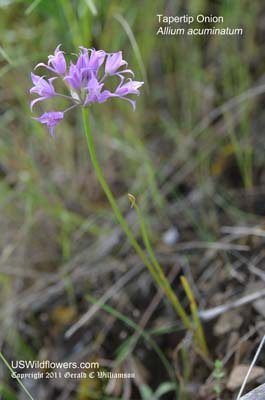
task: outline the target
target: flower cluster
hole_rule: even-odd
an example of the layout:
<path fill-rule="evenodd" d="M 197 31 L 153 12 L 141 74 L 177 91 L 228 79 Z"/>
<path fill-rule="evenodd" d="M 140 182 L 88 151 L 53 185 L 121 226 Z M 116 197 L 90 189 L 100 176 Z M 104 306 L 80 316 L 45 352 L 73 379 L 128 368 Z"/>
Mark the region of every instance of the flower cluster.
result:
<path fill-rule="evenodd" d="M 136 101 L 127 96 L 132 94 L 139 95 L 139 89 L 144 82 L 135 81 L 127 75 L 134 77 L 134 73 L 127 66 L 127 62 L 123 60 L 121 51 L 114 53 L 107 53 L 102 50 L 88 49 L 80 46 L 80 52 L 75 63 L 71 61 L 68 68 L 64 55 L 64 53 L 58 45 L 53 55 L 49 55 L 47 64 L 41 63 L 37 64 L 35 68 L 43 67 L 57 75 L 48 79 L 44 76 L 39 76 L 33 73 L 31 75 L 34 86 L 30 89 L 30 93 L 35 93 L 41 96 L 31 101 L 31 110 L 37 102 L 57 96 L 63 97 L 67 99 L 73 104 L 64 111 L 55 111 L 47 112 L 35 119 L 47 126 L 52 136 L 54 128 L 63 118 L 66 112 L 78 106 L 88 106 L 94 103 L 103 103 L 112 97 L 117 97 L 126 100 L 132 104 L 134 110 Z M 65 95 L 57 92 L 54 87 L 54 81 L 60 77 L 69 89 L 69 95 Z M 106 78 L 116 76 L 119 78 L 119 84 L 113 92 L 105 88 Z"/>

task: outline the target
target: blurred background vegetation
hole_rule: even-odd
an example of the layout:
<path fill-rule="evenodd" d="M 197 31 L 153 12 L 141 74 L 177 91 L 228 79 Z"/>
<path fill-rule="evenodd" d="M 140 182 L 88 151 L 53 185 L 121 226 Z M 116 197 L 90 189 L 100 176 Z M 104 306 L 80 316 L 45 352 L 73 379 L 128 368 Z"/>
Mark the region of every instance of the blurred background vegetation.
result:
<path fill-rule="evenodd" d="M 0 346 L 8 359 L 40 359 L 76 361 L 99 361 L 103 370 L 135 372 L 136 378 L 130 381 L 104 380 L 24 380 L 34 399 L 140 399 L 218 399 L 214 371 L 214 360 L 223 359 L 225 378 L 218 383 L 223 399 L 229 399 L 236 388 L 226 385 L 234 364 L 249 363 L 260 337 L 263 314 L 251 304 L 241 310 L 244 317 L 236 324 L 233 314 L 227 331 L 217 330 L 226 323 L 214 320 L 204 324 L 212 360 L 206 363 L 192 351 L 191 341 L 168 303 L 157 289 L 125 239 L 97 181 L 89 160 L 80 112 L 72 112 L 58 127 L 52 140 L 45 128 L 32 119 L 29 107 L 30 72 L 38 62 L 44 62 L 60 42 L 66 54 L 77 53 L 80 45 L 112 52 L 122 50 L 137 79 L 146 82 L 134 113 L 128 103 L 117 100 L 92 107 L 92 126 L 98 154 L 107 179 L 129 222 L 140 241 L 139 226 L 127 199 L 128 191 L 135 196 L 148 224 L 156 253 L 175 290 L 181 295 L 179 275 L 184 273 L 192 286 L 201 310 L 225 303 L 261 287 L 264 281 L 263 260 L 265 171 L 264 167 L 265 9 L 263 1 L 241 0 L 189 0 L 185 1 L 87 0 L 0 0 L 0 224 L 1 228 L 0 243 Z M 157 36 L 157 14 L 184 15 L 202 13 L 224 16 L 224 26 L 243 27 L 244 36 L 234 36 Z M 6 400 L 26 398 L 4 366 L 0 366 L 0 397 Z M 34 117 L 48 110 L 45 102 L 35 108 Z"/>

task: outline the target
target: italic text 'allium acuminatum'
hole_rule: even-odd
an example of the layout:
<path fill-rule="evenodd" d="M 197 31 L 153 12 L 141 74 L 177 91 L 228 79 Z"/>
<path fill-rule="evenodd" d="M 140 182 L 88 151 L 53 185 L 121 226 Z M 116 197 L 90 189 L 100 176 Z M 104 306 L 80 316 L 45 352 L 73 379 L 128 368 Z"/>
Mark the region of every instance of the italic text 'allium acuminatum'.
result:
<path fill-rule="evenodd" d="M 122 58 L 122 52 L 108 53 L 102 50 L 89 49 L 81 47 L 75 63 L 71 60 L 68 68 L 64 54 L 58 45 L 53 55 L 49 55 L 47 64 L 41 63 L 37 64 L 34 70 L 38 68 L 43 67 L 54 75 L 56 75 L 49 78 L 31 73 L 32 81 L 34 85 L 30 90 L 30 93 L 36 93 L 39 97 L 31 101 L 31 111 L 36 103 L 58 96 L 68 99 L 71 103 L 69 107 L 62 111 L 57 110 L 46 112 L 36 119 L 41 123 L 47 125 L 51 135 L 53 134 L 54 128 L 64 117 L 65 113 L 70 110 L 79 106 L 84 107 L 91 105 L 93 103 L 105 103 L 109 98 L 117 97 L 126 100 L 131 103 L 134 110 L 136 103 L 129 95 L 139 95 L 139 89 L 144 82 L 135 81 L 130 77 L 134 77 L 133 71 L 127 68 L 128 63 Z M 114 91 L 107 90 L 107 77 L 118 76 L 119 82 Z M 69 91 L 68 95 L 63 94 L 56 91 L 55 87 L 60 79 L 64 81 Z"/>

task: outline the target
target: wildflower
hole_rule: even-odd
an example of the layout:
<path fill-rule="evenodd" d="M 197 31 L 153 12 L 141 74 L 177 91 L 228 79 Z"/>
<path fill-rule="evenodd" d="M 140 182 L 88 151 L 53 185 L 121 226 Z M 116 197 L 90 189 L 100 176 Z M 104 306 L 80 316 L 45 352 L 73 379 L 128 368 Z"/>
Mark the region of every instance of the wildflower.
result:
<path fill-rule="evenodd" d="M 69 70 L 69 74 L 66 76 L 65 76 L 64 80 L 66 80 L 73 89 L 78 91 L 82 88 L 83 84 L 83 76 L 82 69 L 84 68 L 79 68 L 71 62 Z"/>
<path fill-rule="evenodd" d="M 122 81 L 120 84 L 117 88 L 115 92 L 119 97 L 123 97 L 129 94 L 134 94 L 139 95 L 140 93 L 138 89 L 140 87 L 143 85 L 143 82 L 135 81 L 128 79 L 128 81 L 124 83 Z"/>
<path fill-rule="evenodd" d="M 130 94 L 134 94 L 139 95 L 140 93 L 138 89 L 140 87 L 144 84 L 142 83 L 144 82 L 134 81 L 129 78 L 127 82 L 123 83 L 123 81 L 121 81 L 114 94 L 112 95 L 128 101 L 132 104 L 134 110 L 136 106 L 136 101 L 126 97 L 126 96 Z"/>
<path fill-rule="evenodd" d="M 57 73 L 58 74 L 62 74 L 62 76 L 65 72 L 67 67 L 66 64 L 66 62 L 63 51 L 59 50 L 61 45 L 60 43 L 55 50 L 54 55 L 49 55 L 48 58 L 48 65 L 44 64 L 45 63 L 40 63 L 36 65 L 35 69 L 41 66 L 42 66 L 53 72 Z M 52 66 L 52 67 L 50 66 L 51 64 Z"/>
<path fill-rule="evenodd" d="M 97 52 L 94 48 L 93 50 L 92 48 L 88 63 L 87 68 L 94 72 L 96 74 L 97 74 L 99 69 L 103 63 L 105 59 L 106 53 L 102 50 L 98 50 Z"/>
<path fill-rule="evenodd" d="M 106 90 L 105 89 L 102 93 L 101 91 L 104 85 L 102 82 L 101 85 L 94 76 L 89 80 L 87 88 L 88 90 L 88 95 L 87 95 L 85 100 L 84 105 L 90 104 L 94 102 L 104 103 L 109 97 L 113 96 L 113 95 L 110 91 Z"/>
<path fill-rule="evenodd" d="M 62 44 L 58 45 L 55 51 L 54 55 L 52 55 L 48 56 L 48 65 L 52 64 L 54 71 L 59 74 L 64 74 L 66 70 L 66 60 L 65 62 L 64 52 L 60 50 L 59 49 L 61 45 Z"/>
<path fill-rule="evenodd" d="M 128 73 L 134 76 L 133 71 L 127 68 L 128 64 L 122 57 L 122 51 L 109 54 L 102 50 L 88 49 L 80 46 L 80 52 L 76 62 L 71 61 L 68 69 L 64 55 L 64 53 L 58 45 L 53 55 L 49 55 L 47 64 L 41 63 L 37 64 L 35 68 L 44 67 L 58 76 L 46 79 L 33 73 L 31 75 L 34 86 L 30 89 L 30 93 L 35 93 L 41 96 L 31 102 L 31 111 L 35 103 L 56 96 L 64 97 L 70 101 L 72 105 L 62 112 L 56 111 L 48 112 L 35 119 L 48 126 L 51 136 L 55 126 L 63 119 L 66 112 L 78 106 L 84 107 L 89 106 L 94 103 L 103 103 L 112 97 L 117 97 L 129 101 L 135 110 L 136 101 L 126 96 L 131 95 L 139 95 L 139 89 L 144 83 L 125 78 L 124 74 Z M 53 81 L 58 77 L 65 82 L 69 90 L 69 95 L 62 94 L 56 92 L 53 86 Z M 106 86 L 107 77 L 117 76 L 120 80 L 115 90 L 111 92 Z"/>
<path fill-rule="evenodd" d="M 48 128 L 51 135 L 52 137 L 54 128 L 64 117 L 64 113 L 62 112 L 48 112 L 46 113 L 45 113 L 38 118 L 34 118 L 43 124 L 46 124 Z"/>
<path fill-rule="evenodd" d="M 107 57 L 105 67 L 105 74 L 111 76 L 116 74 L 119 75 L 126 72 L 131 74 L 134 75 L 132 71 L 130 69 L 126 69 L 121 71 L 117 71 L 124 65 L 126 65 L 127 68 L 128 63 L 124 60 L 122 58 L 122 53 L 120 50 L 119 52 L 110 54 Z"/>
<path fill-rule="evenodd" d="M 30 93 L 37 93 L 37 94 L 42 97 L 36 99 L 32 101 L 30 107 L 32 112 L 33 105 L 38 102 L 46 99 L 51 97 L 55 95 L 55 91 L 53 86 L 52 81 L 56 79 L 56 77 L 50 78 L 47 82 L 44 78 L 31 73 L 32 80 L 34 85 L 30 90 Z"/>

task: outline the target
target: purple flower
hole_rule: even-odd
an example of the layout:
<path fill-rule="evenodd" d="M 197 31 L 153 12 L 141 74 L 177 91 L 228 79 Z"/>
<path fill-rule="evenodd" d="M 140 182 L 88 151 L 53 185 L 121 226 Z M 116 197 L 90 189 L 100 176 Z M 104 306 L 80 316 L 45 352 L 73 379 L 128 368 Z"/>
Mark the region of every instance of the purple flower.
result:
<path fill-rule="evenodd" d="M 64 117 L 64 113 L 62 112 L 57 112 L 53 111 L 55 112 L 48 112 L 43 114 L 38 118 L 33 118 L 44 124 L 46 124 L 48 128 L 51 135 L 52 137 L 54 128 Z"/>
<path fill-rule="evenodd" d="M 132 71 L 130 69 L 126 69 L 121 71 L 117 71 L 119 70 L 121 66 L 126 65 L 127 68 L 128 63 L 124 60 L 122 58 L 122 53 L 120 50 L 119 52 L 113 53 L 108 55 L 106 59 L 105 70 L 105 74 L 111 76 L 116 74 L 119 75 L 126 72 L 131 74 L 134 75 Z"/>
<path fill-rule="evenodd" d="M 62 44 L 58 45 L 55 51 L 54 55 L 49 55 L 48 58 L 48 65 L 52 64 L 53 67 L 56 73 L 60 74 L 64 74 L 66 70 L 66 63 L 64 55 L 63 56 L 64 52 L 60 50 L 59 50 L 61 45 Z"/>
<path fill-rule="evenodd" d="M 104 86 L 103 82 L 100 84 L 96 78 L 92 77 L 89 82 L 87 87 L 88 91 L 88 95 L 87 95 L 85 100 L 84 105 L 90 104 L 94 102 L 103 103 L 110 97 L 114 97 L 114 94 L 107 90 L 101 91 Z"/>
<path fill-rule="evenodd" d="M 91 87 L 90 80 L 93 81 L 98 72 L 100 67 L 104 61 L 105 57 L 105 51 L 97 51 L 92 48 L 90 58 L 88 53 L 88 49 L 81 47 L 81 52 L 75 65 L 71 62 L 68 75 L 66 75 L 64 79 L 70 84 L 72 88 L 78 91 L 82 89 L 87 88 L 88 90 L 89 84 Z"/>
<path fill-rule="evenodd" d="M 124 83 L 122 81 L 120 84 L 117 88 L 115 92 L 115 94 L 119 96 L 119 97 L 123 97 L 129 94 L 134 94 L 139 95 L 140 93 L 138 89 L 140 87 L 144 84 L 144 82 L 134 81 L 130 79 L 128 79 L 128 81 Z"/>
<path fill-rule="evenodd" d="M 65 76 L 64 80 L 66 80 L 73 89 L 78 91 L 82 88 L 83 84 L 83 76 L 82 69 L 79 68 L 71 62 L 69 70 L 69 74 Z"/>
<path fill-rule="evenodd" d="M 84 48 L 85 47 L 80 47 L 80 53 L 78 59 L 76 63 L 76 67 L 81 71 L 82 69 L 86 69 L 88 67 L 89 59 L 88 53 L 88 49 Z"/>
<path fill-rule="evenodd" d="M 61 45 L 60 43 L 55 50 L 54 55 L 49 55 L 48 58 L 48 65 L 44 64 L 45 63 L 40 63 L 36 65 L 35 69 L 41 66 L 42 66 L 50 70 L 51 71 L 61 75 L 63 75 L 66 71 L 67 66 L 66 63 L 63 51 L 59 50 Z M 50 66 L 51 64 L 52 66 L 52 67 Z"/>
<path fill-rule="evenodd" d="M 95 76 L 97 76 L 99 68 L 100 68 L 103 63 L 105 59 L 105 52 L 101 50 L 97 51 L 93 49 L 92 48 L 91 53 L 89 57 L 89 50 L 85 48 L 81 47 L 80 46 L 81 51 L 75 66 L 79 71 L 80 76 L 83 86 L 86 86 L 91 78 Z M 69 79 L 71 80 L 71 70 L 69 75 L 70 75 Z"/>
<path fill-rule="evenodd" d="M 45 113 L 36 119 L 43 124 L 46 124 L 52 136 L 55 126 L 64 118 L 64 114 L 68 111 L 79 106 L 84 107 L 89 106 L 94 103 L 103 103 L 112 97 L 117 97 L 129 101 L 135 110 L 136 101 L 126 96 L 131 95 L 139 95 L 139 89 L 144 83 L 129 79 L 126 80 L 123 74 L 128 73 L 134 75 L 131 69 L 127 69 L 127 62 L 123 60 L 121 51 L 109 54 L 102 50 L 88 49 L 80 46 L 80 52 L 75 63 L 71 61 L 68 69 L 65 59 L 64 54 L 58 45 L 53 55 L 48 56 L 48 64 L 40 63 L 34 68 L 42 66 L 59 76 L 61 80 L 68 83 L 69 94 L 67 95 L 55 92 L 52 81 L 57 77 L 53 77 L 47 80 L 43 77 L 38 76 L 32 73 L 32 80 L 34 85 L 29 92 L 39 94 L 39 97 L 31 102 L 31 110 L 35 103 L 49 98 L 55 96 L 60 96 L 68 99 L 72 104 L 62 112 L 56 111 Z M 114 91 L 110 91 L 106 86 L 107 78 L 115 75 L 120 78 L 120 82 Z"/>
<path fill-rule="evenodd" d="M 52 81 L 56 79 L 56 77 L 50 78 L 47 82 L 44 78 L 31 73 L 31 75 L 32 81 L 35 86 L 34 86 L 30 89 L 30 93 L 37 93 L 37 94 L 42 97 L 36 99 L 32 101 L 30 107 L 32 112 L 33 105 L 38 102 L 46 99 L 51 97 L 55 95 L 55 91 L 53 86 Z"/>
<path fill-rule="evenodd" d="M 91 53 L 89 59 L 89 61 L 87 67 L 96 74 L 97 74 L 99 69 L 103 63 L 105 59 L 106 53 L 102 50 L 100 50 L 96 51 L 95 49 L 91 49 Z"/>
<path fill-rule="evenodd" d="M 138 89 L 140 87 L 144 84 L 144 82 L 134 81 L 130 79 L 128 79 L 127 82 L 123 83 L 123 81 L 121 81 L 114 94 L 114 96 L 115 96 L 128 101 L 132 104 L 134 110 L 135 110 L 136 104 L 135 100 L 125 97 L 130 94 L 134 94 L 139 95 L 140 93 Z"/>
<path fill-rule="evenodd" d="M 101 95 L 101 91 L 104 85 L 104 83 L 99 83 L 95 76 L 92 76 L 88 83 L 87 87 L 88 93 L 85 99 L 84 105 L 90 104 L 94 102 L 98 102 L 99 99 Z"/>

